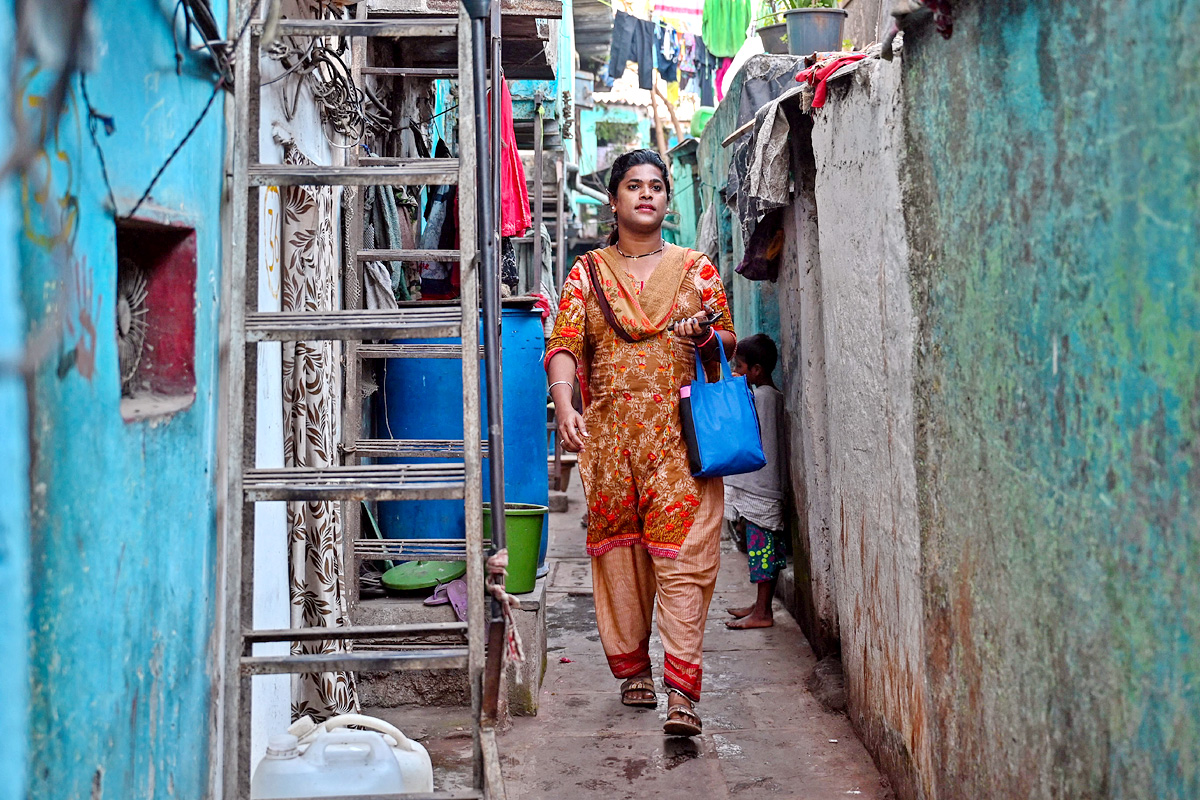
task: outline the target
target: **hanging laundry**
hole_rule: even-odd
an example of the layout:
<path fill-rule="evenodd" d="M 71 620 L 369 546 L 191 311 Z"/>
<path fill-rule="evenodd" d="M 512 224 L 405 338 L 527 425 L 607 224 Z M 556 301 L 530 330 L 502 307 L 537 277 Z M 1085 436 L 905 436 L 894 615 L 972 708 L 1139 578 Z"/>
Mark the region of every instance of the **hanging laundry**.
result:
<path fill-rule="evenodd" d="M 686 73 L 695 74 L 697 69 L 695 59 L 697 36 L 689 33 L 682 33 L 681 38 L 680 69 Z"/>
<path fill-rule="evenodd" d="M 501 241 L 501 285 L 502 297 L 511 297 L 517 293 L 519 284 L 519 274 L 516 256 L 515 248 L 510 237 L 504 237 Z"/>
<path fill-rule="evenodd" d="M 449 185 L 430 188 L 426 214 L 426 221 L 419 240 L 420 249 L 431 250 L 444 249 L 449 250 L 458 248 L 457 229 L 457 187 Z M 420 264 L 421 290 L 423 300 L 441 300 L 457 298 L 458 271 L 459 267 L 457 262 L 430 261 Z M 437 158 L 449 158 L 451 154 L 444 140 L 439 140 L 435 152 Z"/>
<path fill-rule="evenodd" d="M 608 69 L 609 76 L 615 80 L 620 78 L 625 72 L 628 62 L 632 60 L 638 65 L 639 87 L 646 90 L 653 89 L 653 75 L 656 64 L 654 26 L 651 21 L 639 19 L 619 10 L 614 21 Z"/>
<path fill-rule="evenodd" d="M 673 106 L 678 106 L 680 98 L 681 81 L 676 81 L 668 84 L 666 96 L 668 103 Z"/>
<path fill-rule="evenodd" d="M 657 28 L 661 33 L 661 43 L 659 47 L 662 56 L 669 61 L 677 64 L 680 61 L 682 44 L 681 34 L 674 28 L 668 24 L 659 21 Z"/>
<path fill-rule="evenodd" d="M 717 57 L 708 52 L 704 40 L 700 37 L 695 37 L 695 43 L 693 61 L 695 65 L 696 79 L 701 100 L 701 106 L 713 107 L 717 104 L 714 95 L 714 81 L 715 71 L 719 63 Z"/>
<path fill-rule="evenodd" d="M 455 300 L 459 295 L 460 266 L 458 262 L 427 262 L 422 264 L 421 277 L 422 300 Z M 457 224 L 457 187 L 450 187 L 450 192 L 446 200 L 447 213 L 434 249 L 452 250 L 460 248 Z M 422 239 L 422 248 L 427 240 Z"/>
<path fill-rule="evenodd" d="M 732 58 L 746 40 L 750 21 L 750 0 L 707 0 L 704 5 L 702 33 L 708 51 L 716 56 Z"/>
<path fill-rule="evenodd" d="M 454 186 L 439 186 L 430 191 L 431 202 L 425 227 L 419 240 L 419 248 L 425 250 L 440 249 L 443 245 L 445 228 L 453 229 L 453 221 L 448 219 L 449 212 L 453 208 Z M 427 298 L 431 295 L 445 295 L 450 292 L 451 262 L 430 261 L 421 263 L 420 273 L 422 285 L 422 296 Z"/>
<path fill-rule="evenodd" d="M 412 222 L 406 205 L 397 205 L 394 188 L 386 186 L 372 186 L 364 189 L 364 243 L 368 249 L 413 249 L 414 242 Z M 404 262 L 390 261 L 387 268 L 391 277 L 391 288 L 396 299 L 405 301 L 413 299 L 409 288 L 419 283 L 418 266 L 412 265 L 411 271 Z"/>
<path fill-rule="evenodd" d="M 658 71 L 664 81 L 671 83 L 678 80 L 678 67 L 679 49 L 675 31 L 667 26 L 659 24 L 654 26 L 655 36 L 655 52 Z"/>
<path fill-rule="evenodd" d="M 714 78 L 716 90 L 716 98 L 718 102 L 722 101 L 724 97 L 724 93 L 722 85 L 726 73 L 733 64 L 733 59 L 728 57 L 723 57 L 720 61 L 720 65 L 717 67 Z"/>
<path fill-rule="evenodd" d="M 514 127 L 513 105 L 507 81 L 503 79 L 500 83 L 501 125 L 500 137 L 501 145 L 501 237 L 523 236 L 532 224 L 527 185 L 523 166 L 518 150 Z M 491 96 L 489 91 L 489 120 L 491 117 Z"/>
<path fill-rule="evenodd" d="M 652 11 L 653 18 L 659 20 L 685 34 L 699 36 L 702 32 L 704 0 L 655 0 Z"/>

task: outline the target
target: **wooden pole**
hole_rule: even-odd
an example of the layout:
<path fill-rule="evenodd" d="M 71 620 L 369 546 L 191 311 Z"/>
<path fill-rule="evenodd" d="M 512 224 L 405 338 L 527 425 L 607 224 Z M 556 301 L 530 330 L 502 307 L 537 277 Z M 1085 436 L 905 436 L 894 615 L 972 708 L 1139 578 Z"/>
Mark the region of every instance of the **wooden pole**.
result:
<path fill-rule="evenodd" d="M 662 100 L 672 123 L 677 137 L 677 143 L 682 143 L 684 139 L 683 130 L 673 107 L 666 96 L 662 91 L 656 78 L 654 91 Z"/>
<path fill-rule="evenodd" d="M 660 155 L 664 162 L 669 165 L 666 143 L 666 139 L 662 122 L 658 109 L 656 93 L 651 89 L 651 99 L 653 118 L 657 147 Z"/>

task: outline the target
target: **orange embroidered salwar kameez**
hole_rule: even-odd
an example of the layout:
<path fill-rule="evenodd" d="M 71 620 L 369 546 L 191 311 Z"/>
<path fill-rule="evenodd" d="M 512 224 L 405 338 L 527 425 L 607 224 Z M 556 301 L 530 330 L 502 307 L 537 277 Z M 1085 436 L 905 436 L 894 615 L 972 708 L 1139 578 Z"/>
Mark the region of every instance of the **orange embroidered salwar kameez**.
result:
<path fill-rule="evenodd" d="M 719 544 L 723 506 L 722 480 L 692 478 L 679 424 L 679 389 L 695 377 L 691 342 L 677 340 L 670 331 L 674 322 L 701 313 L 705 306 L 723 314 L 713 327 L 732 332 L 730 312 L 718 272 L 704 254 L 671 245 L 644 285 L 623 270 L 621 258 L 612 247 L 594 251 L 601 286 L 594 288 L 581 259 L 574 265 L 565 284 L 553 335 L 548 343 L 546 361 L 563 349 L 573 354 L 579 367 L 586 407 L 584 417 L 589 437 L 578 462 L 588 504 L 587 550 L 592 560 L 597 625 L 610 667 L 617 678 L 633 677 L 650 669 L 649 642 L 654 607 L 665 652 L 664 682 L 697 701 L 701 691 L 703 631 L 719 565 Z M 605 320 L 594 292 L 602 289 L 621 327 L 634 341 L 623 341 Z"/>

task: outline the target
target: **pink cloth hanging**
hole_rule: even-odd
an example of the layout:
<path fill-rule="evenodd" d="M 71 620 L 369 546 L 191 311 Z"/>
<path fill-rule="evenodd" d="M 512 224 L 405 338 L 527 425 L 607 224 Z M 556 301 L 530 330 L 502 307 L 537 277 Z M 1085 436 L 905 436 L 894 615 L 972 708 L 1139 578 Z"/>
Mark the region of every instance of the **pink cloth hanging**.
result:
<path fill-rule="evenodd" d="M 518 150 L 514 126 L 513 104 L 507 82 L 501 80 L 501 147 L 500 151 L 501 167 L 501 235 L 505 237 L 522 236 L 528 231 L 532 224 L 528 189 L 522 162 Z M 489 122 L 491 119 L 491 96 L 489 91 Z"/>
<path fill-rule="evenodd" d="M 723 100 L 724 94 L 722 86 L 724 76 L 729 69 L 733 62 L 733 59 L 729 57 L 721 58 L 720 64 L 715 73 L 715 84 L 717 100 L 719 102 Z"/>

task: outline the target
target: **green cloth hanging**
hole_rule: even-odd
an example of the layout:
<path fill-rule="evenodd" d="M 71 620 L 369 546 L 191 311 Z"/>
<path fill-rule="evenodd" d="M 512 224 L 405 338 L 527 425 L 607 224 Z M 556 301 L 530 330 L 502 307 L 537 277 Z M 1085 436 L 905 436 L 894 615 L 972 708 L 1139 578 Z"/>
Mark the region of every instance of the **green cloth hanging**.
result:
<path fill-rule="evenodd" d="M 706 0 L 702 20 L 702 38 L 709 53 L 719 57 L 734 57 L 746 39 L 751 15 L 751 0 Z"/>

